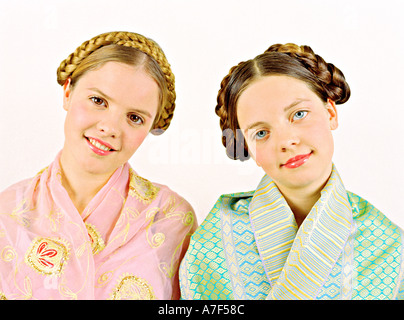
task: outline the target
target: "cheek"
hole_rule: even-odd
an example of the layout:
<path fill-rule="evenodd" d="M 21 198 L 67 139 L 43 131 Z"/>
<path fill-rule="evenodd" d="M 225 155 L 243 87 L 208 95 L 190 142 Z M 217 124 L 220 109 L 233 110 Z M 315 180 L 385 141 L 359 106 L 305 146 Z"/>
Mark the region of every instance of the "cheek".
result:
<path fill-rule="evenodd" d="M 325 126 L 317 125 L 319 126 L 313 126 L 311 130 L 308 133 L 306 137 L 312 142 L 313 147 L 317 149 L 317 151 L 329 156 L 331 158 L 334 150 L 334 142 L 332 133 L 329 127 Z"/>
<path fill-rule="evenodd" d="M 144 141 L 148 134 L 148 130 L 142 130 L 144 129 L 140 130 L 136 130 L 136 132 L 128 132 L 126 135 L 125 143 L 127 147 L 129 153 L 134 153 Z"/>
<path fill-rule="evenodd" d="M 248 140 L 245 136 L 244 138 L 247 144 L 249 155 L 255 160 L 256 160 L 257 152 L 256 147 L 256 143 L 252 141 L 248 141 Z M 243 147 L 244 149 L 244 146 Z"/>
<path fill-rule="evenodd" d="M 265 168 L 269 168 L 273 166 L 275 164 L 275 160 L 276 158 L 272 149 L 268 141 L 265 143 L 257 143 L 255 146 L 254 151 L 255 153 L 253 157 L 255 160 L 258 166 Z"/>
<path fill-rule="evenodd" d="M 87 110 L 84 105 L 77 104 L 67 110 L 67 113 L 65 121 L 65 128 L 66 130 L 79 129 L 85 129 L 92 125 L 95 121 L 94 115 L 91 115 Z M 70 132 L 65 132 L 68 133 Z"/>

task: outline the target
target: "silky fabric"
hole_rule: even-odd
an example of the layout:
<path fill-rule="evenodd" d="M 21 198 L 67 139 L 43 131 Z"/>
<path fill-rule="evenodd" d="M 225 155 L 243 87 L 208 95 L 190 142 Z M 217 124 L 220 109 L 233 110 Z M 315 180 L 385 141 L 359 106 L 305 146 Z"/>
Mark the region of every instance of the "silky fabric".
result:
<path fill-rule="evenodd" d="M 179 299 L 178 267 L 188 245 L 190 236 L 196 227 L 196 219 L 192 208 L 188 202 L 165 186 L 151 182 L 137 175 L 127 163 L 117 169 L 80 215 L 62 185 L 62 176 L 59 162 L 60 152 L 54 162 L 31 179 L 25 180 L 10 187 L 0 194 L 0 299 Z"/>
<path fill-rule="evenodd" d="M 265 175 L 255 191 L 221 196 L 212 210 L 192 237 L 189 248 L 180 266 L 180 279 L 182 299 L 263 299 L 276 300 L 355 299 L 404 299 L 403 231 L 367 201 L 346 190 L 334 165 L 332 173 L 318 200 L 298 229 L 293 213 L 272 179 Z"/>

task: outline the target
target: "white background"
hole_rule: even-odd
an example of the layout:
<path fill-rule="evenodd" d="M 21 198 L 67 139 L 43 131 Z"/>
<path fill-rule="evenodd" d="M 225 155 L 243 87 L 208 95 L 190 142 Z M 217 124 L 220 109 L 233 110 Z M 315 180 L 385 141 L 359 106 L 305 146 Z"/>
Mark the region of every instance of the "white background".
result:
<path fill-rule="evenodd" d="M 216 96 L 222 79 L 233 65 L 260 54 L 272 44 L 290 42 L 309 45 L 328 62 L 333 63 L 343 71 L 352 91 L 351 99 L 339 108 L 339 128 L 334 133 L 336 147 L 334 161 L 347 188 L 368 200 L 400 226 L 404 227 L 403 191 L 404 139 L 403 129 L 404 107 L 403 88 L 404 62 L 404 1 L 306 0 L 273 1 L 205 0 L 141 0 L 137 1 L 103 0 L 14 1 L 0 0 L 0 190 L 22 179 L 31 177 L 52 161 L 64 143 L 63 127 L 65 112 L 62 108 L 62 90 L 56 81 L 56 70 L 61 61 L 83 42 L 103 32 L 123 30 L 140 33 L 157 41 L 165 52 L 176 77 L 177 105 L 173 121 L 168 131 L 161 136 L 149 136 L 130 161 L 135 170 L 143 177 L 169 186 L 187 199 L 195 209 L 200 223 L 222 193 L 254 190 L 264 173 L 250 160 L 243 163 L 228 159 L 221 144 L 219 119 L 215 114 Z"/>

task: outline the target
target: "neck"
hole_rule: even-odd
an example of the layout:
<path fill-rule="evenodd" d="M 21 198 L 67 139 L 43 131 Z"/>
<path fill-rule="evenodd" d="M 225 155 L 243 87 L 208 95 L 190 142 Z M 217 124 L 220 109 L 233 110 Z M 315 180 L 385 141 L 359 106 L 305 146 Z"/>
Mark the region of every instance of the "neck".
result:
<path fill-rule="evenodd" d="M 104 186 L 110 177 L 110 175 L 98 175 L 87 172 L 79 168 L 76 168 L 65 161 L 64 162 L 63 153 L 60 159 L 60 164 L 62 175 L 62 185 L 66 190 L 68 194 L 74 205 L 80 214 L 83 212 L 89 203 L 103 186 Z"/>
<path fill-rule="evenodd" d="M 299 228 L 306 217 L 310 212 L 315 203 L 317 202 L 320 197 L 321 193 L 321 189 L 314 192 L 307 193 L 309 192 L 298 192 L 288 193 L 282 192 L 283 195 L 294 215 L 296 222 Z"/>
<path fill-rule="evenodd" d="M 280 191 L 283 195 L 294 215 L 298 228 L 302 224 L 304 220 L 320 197 L 321 196 L 321 192 L 328 180 L 331 173 L 330 173 L 322 184 L 316 186 L 310 185 L 303 188 L 295 189 L 282 188 L 282 190 L 278 187 Z"/>

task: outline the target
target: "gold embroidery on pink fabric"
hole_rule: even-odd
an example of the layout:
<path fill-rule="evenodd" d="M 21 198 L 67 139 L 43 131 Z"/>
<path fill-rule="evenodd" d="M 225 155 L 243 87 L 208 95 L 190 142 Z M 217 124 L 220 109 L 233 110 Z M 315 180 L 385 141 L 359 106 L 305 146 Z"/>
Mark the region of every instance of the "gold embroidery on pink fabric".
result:
<path fill-rule="evenodd" d="M 51 228 L 52 232 L 56 232 L 60 229 L 60 225 L 63 217 L 63 215 L 62 211 L 58 208 L 55 209 L 53 205 L 52 204 L 52 208 L 47 216 L 46 216 L 49 220 L 50 230 Z"/>
<path fill-rule="evenodd" d="M 16 222 L 24 227 L 29 227 L 30 223 L 28 219 L 24 216 L 28 211 L 32 210 L 30 201 L 26 199 L 21 200 L 18 204 L 9 215 L 12 219 L 13 218 Z"/>
<path fill-rule="evenodd" d="M 129 171 L 130 176 L 129 191 L 129 195 L 136 198 L 141 201 L 145 204 L 150 204 L 154 199 L 157 195 L 159 191 L 159 188 L 155 186 L 149 181 L 135 174 L 132 168 Z"/>
<path fill-rule="evenodd" d="M 106 271 L 98 277 L 96 287 L 99 288 L 104 286 L 111 280 L 113 275 L 114 275 L 114 271 Z"/>
<path fill-rule="evenodd" d="M 25 300 L 32 299 L 33 296 L 32 285 L 31 279 L 27 276 L 24 279 L 23 285 L 24 285 L 22 289 L 20 286 L 19 290 L 21 291 L 22 295 L 18 296 L 17 299 Z"/>
<path fill-rule="evenodd" d="M 154 300 L 157 298 L 154 294 L 152 286 L 144 279 L 140 278 L 128 273 L 124 273 L 119 279 L 117 285 L 113 291 L 109 299 L 112 300 Z"/>
<path fill-rule="evenodd" d="M 157 233 L 152 236 L 151 242 L 149 242 L 152 248 L 157 248 L 163 244 L 165 240 L 165 235 L 162 233 Z"/>
<path fill-rule="evenodd" d="M 65 285 L 66 284 L 62 282 L 59 286 L 59 291 L 63 296 L 72 300 L 76 300 L 78 299 L 78 295 Z"/>
<path fill-rule="evenodd" d="M 63 240 L 59 238 L 55 239 L 38 237 L 35 238 L 25 256 L 25 262 L 35 270 L 42 274 L 51 275 L 55 275 L 59 276 L 62 272 L 69 257 L 69 247 L 67 243 Z"/>
<path fill-rule="evenodd" d="M 152 248 L 157 248 L 161 246 L 164 243 L 165 239 L 165 234 L 160 232 L 150 235 L 150 232 L 151 228 L 156 221 L 155 220 L 155 216 L 160 212 L 160 208 L 158 207 L 153 207 L 146 212 L 146 218 L 149 223 L 146 228 L 146 239 L 151 247 Z"/>
<path fill-rule="evenodd" d="M 193 226 L 194 222 L 194 216 L 192 212 L 191 211 L 186 213 L 185 213 L 183 218 L 182 221 L 183 225 L 188 226 Z"/>
<path fill-rule="evenodd" d="M 97 254 L 105 248 L 105 244 L 100 234 L 94 225 L 87 223 L 85 223 L 87 229 L 91 244 L 93 255 Z"/>
<path fill-rule="evenodd" d="M 49 166 L 46 167 L 42 169 L 36 174 L 34 178 L 37 177 L 43 173 L 47 170 Z"/>
<path fill-rule="evenodd" d="M 3 292 L 0 291 L 0 300 L 8 300 L 6 296 Z"/>
<path fill-rule="evenodd" d="M 17 255 L 13 247 L 9 246 L 5 246 L 1 252 L 0 256 L 2 260 L 6 262 L 10 262 L 15 259 Z"/>

